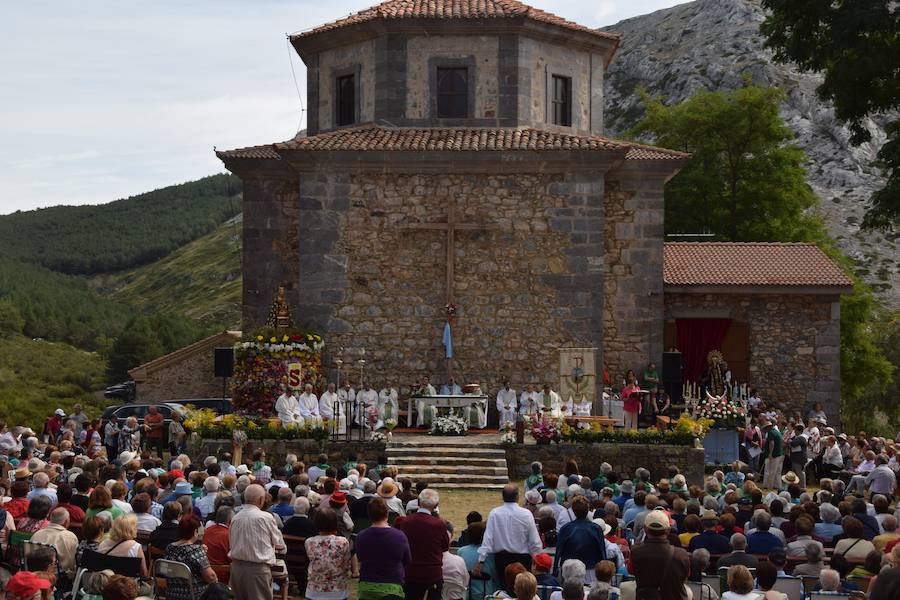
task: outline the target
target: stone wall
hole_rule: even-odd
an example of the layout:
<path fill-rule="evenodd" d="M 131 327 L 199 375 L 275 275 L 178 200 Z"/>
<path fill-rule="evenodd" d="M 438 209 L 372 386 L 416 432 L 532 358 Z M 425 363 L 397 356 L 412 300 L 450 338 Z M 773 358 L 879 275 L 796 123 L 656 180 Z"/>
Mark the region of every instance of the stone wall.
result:
<path fill-rule="evenodd" d="M 628 368 L 640 372 L 650 360 L 660 365 L 663 348 L 663 266 L 664 222 L 663 191 L 665 179 L 630 165 L 607 174 L 605 190 L 604 262 L 607 275 L 604 288 L 603 321 L 604 363 L 614 383 L 620 382 Z"/>
<path fill-rule="evenodd" d="M 280 284 L 285 284 L 288 302 L 292 306 L 296 306 L 298 298 L 299 267 L 296 258 L 298 251 L 299 193 L 296 174 L 272 169 L 262 169 L 248 173 L 238 172 L 243 181 L 243 196 L 242 295 L 242 323 L 244 332 L 250 332 L 264 323 Z"/>
<path fill-rule="evenodd" d="M 608 462 L 622 479 L 632 479 L 637 468 L 642 467 L 649 469 L 654 482 L 666 476 L 668 467 L 673 464 L 683 473 L 690 484 L 702 484 L 704 473 L 704 450 L 685 446 L 627 444 L 599 444 L 577 445 L 566 444 L 536 445 L 527 444 L 506 446 L 506 456 L 510 479 L 523 479 L 530 475 L 530 464 L 534 461 L 541 462 L 545 472 L 562 473 L 567 460 L 571 458 L 578 463 L 580 472 L 592 477 L 599 473 L 602 462 Z"/>
<path fill-rule="evenodd" d="M 334 118 L 335 114 L 334 99 L 336 76 L 354 74 L 356 79 L 357 122 L 370 122 L 374 120 L 375 95 L 375 43 L 372 39 L 359 43 L 322 51 L 318 57 L 318 105 L 317 109 L 318 123 L 318 130 L 328 130 L 335 127 Z"/>
<path fill-rule="evenodd" d="M 405 225 L 446 222 L 449 206 L 455 206 L 459 221 L 487 226 L 487 230 L 457 231 L 454 247 L 454 300 L 458 310 L 453 328 L 456 371 L 462 380 L 483 382 L 487 390 L 497 390 L 502 376 L 509 376 L 514 385 L 557 379 L 559 346 L 600 347 L 602 271 L 602 181 L 594 175 L 531 174 L 487 175 L 331 173 L 301 174 L 300 279 L 301 294 L 298 313 L 325 334 L 330 352 L 342 347 L 354 361 L 363 347 L 373 379 L 380 380 L 388 373 L 404 384 L 424 375 L 444 377 L 442 336 L 446 295 L 446 232 L 410 229 Z"/>
<path fill-rule="evenodd" d="M 207 352 L 200 353 L 175 361 L 171 364 L 148 373 L 147 378 L 137 383 L 136 390 L 136 401 L 144 403 L 181 400 L 186 399 L 213 398 L 222 397 L 222 379 L 214 377 L 214 354 L 211 347 Z"/>
<path fill-rule="evenodd" d="M 358 441 L 346 442 L 326 442 L 324 446 L 313 440 L 251 440 L 243 451 L 243 457 L 249 457 L 257 448 L 261 448 L 266 452 L 267 464 L 277 466 L 283 465 L 286 454 L 293 453 L 308 466 L 316 463 L 319 455 L 324 451 L 328 456 L 330 465 L 343 465 L 351 454 L 355 454 L 358 461 L 366 464 L 371 467 L 381 463 L 385 456 L 385 444 Z M 189 443 L 189 456 L 200 457 L 215 455 L 220 451 L 232 452 L 232 444 L 230 440 L 216 440 L 210 439 Z"/>
<path fill-rule="evenodd" d="M 666 319 L 689 318 L 728 318 L 749 324 L 750 385 L 759 389 L 764 400 L 773 400 L 787 412 L 797 411 L 804 415 L 814 402 L 822 402 L 829 419 L 829 425 L 840 426 L 840 305 L 838 296 L 805 294 L 696 294 L 667 292 L 665 297 Z"/>

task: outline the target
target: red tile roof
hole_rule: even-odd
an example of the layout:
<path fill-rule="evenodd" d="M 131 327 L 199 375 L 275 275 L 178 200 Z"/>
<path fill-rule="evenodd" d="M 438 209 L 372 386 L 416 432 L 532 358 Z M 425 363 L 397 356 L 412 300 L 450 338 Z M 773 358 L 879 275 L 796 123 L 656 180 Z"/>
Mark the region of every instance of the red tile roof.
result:
<path fill-rule="evenodd" d="M 654 160 L 689 158 L 687 154 L 665 149 L 639 145 L 597 136 L 581 136 L 527 128 L 388 128 L 373 126 L 363 126 L 358 128 L 343 129 L 274 144 L 274 150 L 353 151 L 489 151 L 620 150 L 629 149 L 625 158 Z"/>
<path fill-rule="evenodd" d="M 766 286 L 841 287 L 852 286 L 852 282 L 832 260 L 814 244 L 804 243 L 756 243 L 683 242 L 664 244 L 664 281 L 666 285 L 683 286 Z"/>
<path fill-rule="evenodd" d="M 216 150 L 216 155 L 220 158 L 237 158 L 260 159 L 279 159 L 280 157 L 274 149 L 272 144 L 268 144 L 221 151 Z"/>
<path fill-rule="evenodd" d="M 591 34 L 617 42 L 621 39 L 619 34 L 595 30 L 581 25 L 545 11 L 527 5 L 516 0 L 388 0 L 385 2 L 307 31 L 292 35 L 291 37 L 305 37 L 347 26 L 382 19 L 494 19 L 523 17 L 569 29 Z"/>

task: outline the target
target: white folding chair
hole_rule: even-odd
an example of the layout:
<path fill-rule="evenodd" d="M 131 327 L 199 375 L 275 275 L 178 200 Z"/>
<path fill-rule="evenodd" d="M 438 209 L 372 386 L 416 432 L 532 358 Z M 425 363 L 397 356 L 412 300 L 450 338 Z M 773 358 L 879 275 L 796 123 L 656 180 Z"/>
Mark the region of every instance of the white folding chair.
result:
<path fill-rule="evenodd" d="M 721 595 L 720 588 L 720 577 L 716 574 L 714 575 L 702 575 L 702 582 L 718 595 Z"/>
<path fill-rule="evenodd" d="M 193 576 L 189 567 L 185 564 L 181 562 L 164 559 L 157 559 L 153 564 L 153 570 L 154 588 L 158 585 L 158 579 L 165 579 L 167 587 L 170 585 L 170 581 L 176 580 L 187 587 L 191 600 L 198 600 L 193 585 Z M 157 598 L 161 595 L 160 590 L 154 589 L 155 595 Z"/>

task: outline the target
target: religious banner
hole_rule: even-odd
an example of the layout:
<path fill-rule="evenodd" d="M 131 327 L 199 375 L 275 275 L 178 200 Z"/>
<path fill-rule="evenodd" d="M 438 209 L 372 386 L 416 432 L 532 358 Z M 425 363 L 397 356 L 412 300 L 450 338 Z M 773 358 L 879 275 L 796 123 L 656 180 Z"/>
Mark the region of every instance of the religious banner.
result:
<path fill-rule="evenodd" d="M 300 389 L 304 386 L 303 379 L 303 365 L 298 362 L 289 362 L 287 365 L 288 386 L 295 391 Z"/>
<path fill-rule="evenodd" d="M 560 348 L 560 383 L 559 390 L 560 398 L 565 401 L 569 400 L 576 405 L 593 406 L 596 400 L 596 385 L 597 381 L 596 366 L 596 348 Z"/>

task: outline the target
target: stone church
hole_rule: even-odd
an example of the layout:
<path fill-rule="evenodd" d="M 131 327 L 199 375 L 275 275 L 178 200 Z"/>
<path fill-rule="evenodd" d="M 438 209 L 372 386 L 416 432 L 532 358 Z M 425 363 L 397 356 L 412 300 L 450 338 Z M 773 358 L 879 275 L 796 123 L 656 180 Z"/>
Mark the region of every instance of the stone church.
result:
<path fill-rule="evenodd" d="M 714 293 L 722 275 L 705 271 L 706 280 L 666 291 L 663 187 L 690 158 L 682 153 L 603 137 L 604 74 L 621 39 L 615 34 L 597 31 L 512 0 L 390 0 L 349 17 L 291 36 L 290 41 L 307 68 L 307 131 L 285 142 L 216 152 L 227 168 L 243 179 L 243 332 L 263 324 L 277 288 L 282 284 L 299 323 L 325 335 L 331 361 L 339 351 L 345 362 L 364 357 L 375 384 L 389 377 L 404 386 L 426 374 L 439 381 L 446 375 L 442 337 L 447 305 L 453 305 L 453 370 L 460 382 L 480 381 L 492 392 L 506 376 L 515 386 L 558 380 L 560 347 L 597 348 L 596 372 L 606 368 L 614 380 L 650 361 L 659 362 L 666 342 L 673 346 L 678 313 L 703 317 L 704 302 L 716 304 L 716 317 L 746 322 L 748 296 L 725 280 L 727 296 Z M 834 305 L 848 281 L 820 281 L 814 275 L 803 290 L 822 294 L 821 326 L 835 333 Z M 761 356 L 754 370 L 752 326 L 739 335 L 748 378 L 765 375 Z M 824 356 L 829 389 L 818 396 L 835 406 L 836 359 Z M 712 269 L 744 269 L 740 251 L 728 260 L 712 259 Z M 793 288 L 756 281 L 759 293 L 790 293 Z M 815 362 L 810 381 L 823 376 Z M 812 358 L 817 361 L 817 343 L 811 340 Z"/>

